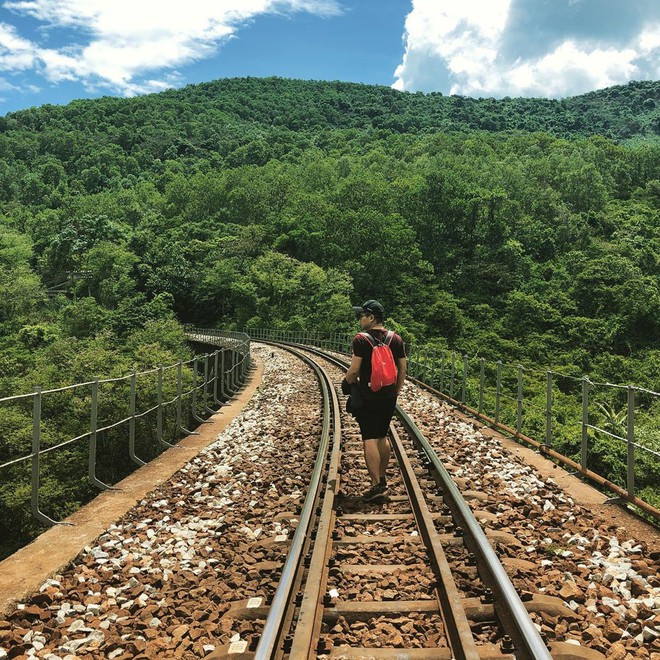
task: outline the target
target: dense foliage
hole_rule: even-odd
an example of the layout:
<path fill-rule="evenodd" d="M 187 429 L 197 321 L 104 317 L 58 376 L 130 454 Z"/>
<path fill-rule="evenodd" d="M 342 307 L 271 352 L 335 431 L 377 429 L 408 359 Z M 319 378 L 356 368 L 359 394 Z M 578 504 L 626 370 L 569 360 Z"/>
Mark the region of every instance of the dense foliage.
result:
<path fill-rule="evenodd" d="M 145 366 L 176 361 L 187 353 L 177 321 L 228 327 L 268 326 L 292 329 L 351 330 L 350 303 L 373 297 L 381 298 L 408 340 L 441 348 L 453 346 L 468 354 L 588 373 L 601 380 L 636 383 L 660 391 L 660 82 L 635 83 L 560 101 L 537 99 L 478 99 L 402 93 L 382 87 L 272 79 L 224 80 L 135 99 L 103 99 L 25 110 L 0 118 L 0 381 L 2 395 L 128 372 L 134 363 Z M 30 443 L 29 415 L 0 404 L 0 460 Z M 20 518 L 23 529 L 29 528 L 24 499 L 5 475 L 0 483 L 1 537 Z M 54 485 L 66 470 L 63 460 L 44 489 L 57 511 L 64 513 L 88 495 L 71 487 L 65 494 Z M 657 406 L 646 427 L 651 443 L 660 444 Z M 46 296 L 46 289 L 65 291 L 68 295 Z"/>

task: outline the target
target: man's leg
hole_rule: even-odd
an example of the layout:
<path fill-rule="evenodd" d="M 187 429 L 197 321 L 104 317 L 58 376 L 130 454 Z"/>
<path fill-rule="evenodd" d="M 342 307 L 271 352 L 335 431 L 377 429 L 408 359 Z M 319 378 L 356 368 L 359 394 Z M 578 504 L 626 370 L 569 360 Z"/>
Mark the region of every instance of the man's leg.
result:
<path fill-rule="evenodd" d="M 379 467 L 378 480 L 386 476 L 386 469 L 390 458 L 391 450 L 388 437 L 380 437 L 377 441 L 379 456 Z"/>
<path fill-rule="evenodd" d="M 380 477 L 381 455 L 379 448 L 380 440 L 379 438 L 374 438 L 372 439 L 367 439 L 363 441 L 364 447 L 364 453 L 366 466 L 368 471 L 372 487 L 379 483 Z"/>

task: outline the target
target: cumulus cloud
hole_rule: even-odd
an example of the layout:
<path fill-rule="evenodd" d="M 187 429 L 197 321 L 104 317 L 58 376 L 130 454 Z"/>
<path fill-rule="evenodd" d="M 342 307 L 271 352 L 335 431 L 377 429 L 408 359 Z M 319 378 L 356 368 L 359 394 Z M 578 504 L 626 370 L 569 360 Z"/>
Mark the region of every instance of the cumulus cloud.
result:
<path fill-rule="evenodd" d="M 30 41 L 21 38 L 13 26 L 2 23 L 0 23 L 0 69 L 5 70 L 19 70 L 31 68 L 35 63 L 35 46 Z"/>
<path fill-rule="evenodd" d="M 473 96 L 531 96 L 562 97 L 639 79 L 660 79 L 660 3 L 653 0 L 554 0 L 412 0 L 412 7 L 405 24 L 405 54 L 395 73 L 394 88 L 412 91 L 435 91 Z"/>
<path fill-rule="evenodd" d="M 0 64 L 5 71 L 38 68 L 47 80 L 55 83 L 67 80 L 83 81 L 90 89 L 105 88 L 127 95 L 164 89 L 177 80 L 176 68 L 215 54 L 222 43 L 233 37 L 239 28 L 261 14 L 274 13 L 308 12 L 323 16 L 335 15 L 341 11 L 338 0 L 188 0 L 184 2 L 166 2 L 159 0 L 13 0 L 2 3 L 5 9 L 38 20 L 48 35 L 54 35 L 59 30 L 66 30 L 68 39 L 72 33 L 77 40 L 61 48 L 43 47 L 38 43 L 21 38 L 13 27 L 0 23 Z M 152 72 L 159 72 L 155 78 L 146 78 Z"/>

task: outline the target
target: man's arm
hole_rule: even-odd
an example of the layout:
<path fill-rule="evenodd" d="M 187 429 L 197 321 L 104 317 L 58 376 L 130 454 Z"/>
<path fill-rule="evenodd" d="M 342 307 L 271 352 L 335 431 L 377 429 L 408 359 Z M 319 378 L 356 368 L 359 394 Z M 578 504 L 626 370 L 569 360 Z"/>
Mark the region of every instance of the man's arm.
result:
<path fill-rule="evenodd" d="M 397 366 L 398 374 L 397 372 L 396 392 L 398 396 L 402 389 L 404 384 L 407 372 L 407 357 L 397 358 Z"/>
<path fill-rule="evenodd" d="M 359 374 L 360 366 L 363 358 L 353 354 L 352 356 L 351 363 L 347 372 L 345 378 L 350 385 L 357 381 Z"/>

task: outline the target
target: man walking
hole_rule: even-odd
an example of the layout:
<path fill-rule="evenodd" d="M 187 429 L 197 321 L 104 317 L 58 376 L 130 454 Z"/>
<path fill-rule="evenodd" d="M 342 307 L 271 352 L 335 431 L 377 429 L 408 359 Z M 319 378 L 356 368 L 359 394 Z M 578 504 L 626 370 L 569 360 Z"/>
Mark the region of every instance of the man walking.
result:
<path fill-rule="evenodd" d="M 362 405 L 353 412 L 359 425 L 363 443 L 365 460 L 371 483 L 370 487 L 364 494 L 365 501 L 370 501 L 383 496 L 387 487 L 386 470 L 390 456 L 390 447 L 387 435 L 396 404 L 397 397 L 405 382 L 407 363 L 403 341 L 399 335 L 384 328 L 384 309 L 381 303 L 375 300 L 368 300 L 363 305 L 352 308 L 359 320 L 361 331 L 353 338 L 351 363 L 344 379 L 350 384 L 357 382 Z M 374 347 L 388 342 L 397 370 L 396 382 L 386 385 L 375 391 L 370 386 L 372 368 L 371 359 Z"/>

